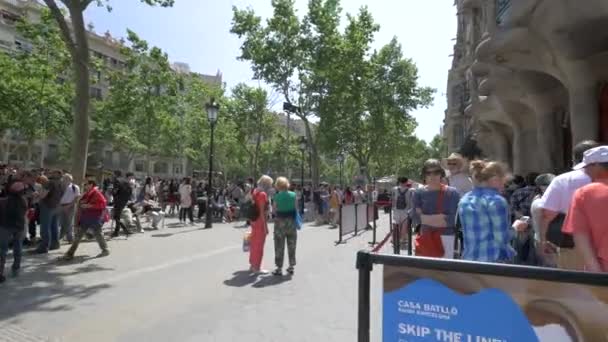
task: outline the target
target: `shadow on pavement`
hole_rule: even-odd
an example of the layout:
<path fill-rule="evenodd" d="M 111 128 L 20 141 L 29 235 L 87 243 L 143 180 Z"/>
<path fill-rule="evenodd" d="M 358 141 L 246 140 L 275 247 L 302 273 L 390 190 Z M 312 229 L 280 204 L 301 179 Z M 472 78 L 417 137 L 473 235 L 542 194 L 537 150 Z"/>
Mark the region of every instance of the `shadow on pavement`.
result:
<path fill-rule="evenodd" d="M 7 281 L 0 285 L 0 322 L 9 319 L 16 319 L 18 315 L 28 312 L 53 312 L 71 310 L 71 306 L 57 302 L 63 299 L 75 300 L 84 299 L 110 287 L 107 283 L 93 286 L 88 286 L 76 284 L 68 284 L 64 279 L 81 273 L 90 273 L 109 269 L 96 265 L 84 265 L 69 273 L 61 272 L 60 266 L 66 266 L 92 259 L 88 257 L 78 257 L 76 261 L 66 262 L 58 261 L 56 253 L 46 255 L 24 255 L 24 261 L 28 263 L 23 268 L 18 278 L 7 277 Z M 7 270 L 9 270 L 13 257 L 9 257 Z"/>
<path fill-rule="evenodd" d="M 202 230 L 206 230 L 203 228 L 197 228 L 193 229 L 185 230 L 174 233 L 161 233 L 149 235 L 152 237 L 159 238 L 165 238 L 180 234 L 184 234 L 198 231 Z"/>
<path fill-rule="evenodd" d="M 233 277 L 230 279 L 224 281 L 223 283 L 228 286 L 235 287 L 243 287 L 255 283 L 257 279 L 256 275 L 252 274 L 252 272 L 248 270 L 244 270 L 242 271 L 238 271 L 233 273 Z"/>
<path fill-rule="evenodd" d="M 288 281 L 292 280 L 292 276 L 291 275 L 279 276 L 270 275 L 262 278 L 258 281 L 252 285 L 252 287 L 257 288 L 263 288 L 265 287 L 278 285 Z"/>

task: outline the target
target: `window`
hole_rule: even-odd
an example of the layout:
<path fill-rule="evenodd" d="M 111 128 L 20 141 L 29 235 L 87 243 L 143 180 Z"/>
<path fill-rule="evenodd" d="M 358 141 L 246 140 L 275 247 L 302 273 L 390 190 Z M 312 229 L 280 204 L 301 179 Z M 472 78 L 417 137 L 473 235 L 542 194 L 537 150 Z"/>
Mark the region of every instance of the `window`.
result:
<path fill-rule="evenodd" d="M 461 123 L 457 123 L 453 125 L 453 138 L 454 146 L 459 147 L 464 143 L 464 131 L 463 126 Z"/>
<path fill-rule="evenodd" d="M 111 166 L 113 163 L 113 152 L 111 151 L 105 151 L 104 154 L 104 164 L 107 166 Z"/>
<path fill-rule="evenodd" d="M 92 97 L 97 100 L 102 100 L 102 91 L 100 88 L 92 87 L 90 89 L 90 93 L 91 97 Z"/>
<path fill-rule="evenodd" d="M 12 43 L 9 41 L 4 40 L 0 39 L 0 46 L 7 48 L 12 48 Z"/>
<path fill-rule="evenodd" d="M 176 175 L 181 175 L 182 173 L 182 165 L 174 165 L 173 168 L 173 173 Z"/>
<path fill-rule="evenodd" d="M 8 25 L 15 25 L 18 20 L 19 20 L 20 16 L 9 12 L 5 10 L 0 10 L 0 16 L 3 22 Z"/>
<path fill-rule="evenodd" d="M 54 144 L 49 144 L 47 147 L 47 155 L 46 157 L 48 161 L 53 161 L 57 159 L 59 153 L 58 146 Z"/>
<path fill-rule="evenodd" d="M 163 162 L 158 162 L 154 164 L 153 171 L 156 174 L 164 174 L 168 173 L 168 167 L 167 163 Z"/>
<path fill-rule="evenodd" d="M 144 162 L 142 161 L 136 161 L 135 164 L 135 172 L 144 172 Z"/>
<path fill-rule="evenodd" d="M 33 50 L 33 46 L 29 43 L 24 41 L 18 40 L 16 39 L 14 42 L 16 49 L 20 51 L 27 52 L 29 53 L 30 52 Z"/>

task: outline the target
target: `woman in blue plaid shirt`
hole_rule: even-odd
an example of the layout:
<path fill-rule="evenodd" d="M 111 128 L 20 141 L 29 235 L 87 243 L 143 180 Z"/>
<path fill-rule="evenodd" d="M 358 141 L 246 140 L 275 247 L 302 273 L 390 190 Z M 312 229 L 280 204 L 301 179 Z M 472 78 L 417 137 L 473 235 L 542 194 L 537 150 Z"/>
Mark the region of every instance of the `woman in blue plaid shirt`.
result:
<path fill-rule="evenodd" d="M 497 162 L 473 161 L 469 167 L 475 183 L 474 189 L 461 198 L 458 209 L 459 216 L 463 232 L 463 259 L 484 262 L 511 262 L 516 254 L 510 243 L 514 235 L 510 222 L 509 204 L 501 193 L 504 189 L 507 173 L 506 167 Z"/>

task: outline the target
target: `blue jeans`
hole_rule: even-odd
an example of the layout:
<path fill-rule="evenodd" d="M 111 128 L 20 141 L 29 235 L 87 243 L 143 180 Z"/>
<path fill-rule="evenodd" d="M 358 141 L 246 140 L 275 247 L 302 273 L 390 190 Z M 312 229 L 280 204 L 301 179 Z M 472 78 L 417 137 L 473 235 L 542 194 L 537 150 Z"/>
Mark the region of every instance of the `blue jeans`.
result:
<path fill-rule="evenodd" d="M 13 244 L 13 256 L 14 260 L 12 268 L 15 271 L 20 269 L 22 252 L 22 244 L 24 237 L 24 230 L 16 231 L 7 230 L 3 228 L 0 228 L 0 274 L 3 274 L 6 261 L 6 257 L 9 249 L 9 244 L 12 240 Z"/>
<path fill-rule="evenodd" d="M 38 248 L 38 250 L 48 250 L 52 247 L 59 246 L 58 212 L 58 208 L 50 208 L 45 205 L 41 203 L 40 206 L 40 234 L 42 239 L 41 243 Z"/>

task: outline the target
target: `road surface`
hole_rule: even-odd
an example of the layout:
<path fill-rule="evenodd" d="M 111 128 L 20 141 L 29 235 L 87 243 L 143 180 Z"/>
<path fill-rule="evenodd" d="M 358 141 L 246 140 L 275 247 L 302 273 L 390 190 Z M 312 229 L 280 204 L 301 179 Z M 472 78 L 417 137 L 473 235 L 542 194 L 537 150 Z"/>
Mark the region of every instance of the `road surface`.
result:
<path fill-rule="evenodd" d="M 168 219 L 165 229 L 135 235 L 128 239 L 120 237 L 109 242 L 111 255 L 104 258 L 94 258 L 99 252 L 96 242 L 82 243 L 74 262 L 58 262 L 59 250 L 44 256 L 25 255 L 22 275 L 17 279 L 10 279 L 0 287 L 0 341 L 219 341 L 290 341 L 356 341 L 357 315 L 357 273 L 355 267 L 355 255 L 358 250 L 368 247 L 372 232 L 366 232 L 336 247 L 337 230 L 307 224 L 300 232 L 298 239 L 298 263 L 294 277 L 251 276 L 248 271 L 248 255 L 241 250 L 243 230 L 232 224 L 215 224 L 213 229 L 202 229 L 202 224 L 195 226 L 178 226 L 174 219 Z M 372 333 L 375 341 L 380 339 L 381 267 L 374 270 L 372 285 Z M 272 271 L 274 256 L 272 234 L 267 237 L 263 266 Z M 381 216 L 378 238 L 388 230 L 388 216 Z"/>

